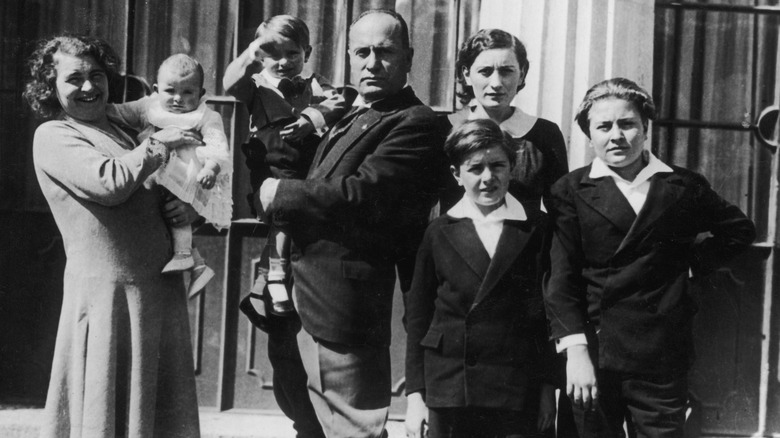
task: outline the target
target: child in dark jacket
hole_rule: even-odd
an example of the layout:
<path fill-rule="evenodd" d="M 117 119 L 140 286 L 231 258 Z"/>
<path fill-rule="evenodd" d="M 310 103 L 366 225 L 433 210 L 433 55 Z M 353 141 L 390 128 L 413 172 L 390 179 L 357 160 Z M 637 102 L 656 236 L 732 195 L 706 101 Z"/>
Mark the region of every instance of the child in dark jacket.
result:
<path fill-rule="evenodd" d="M 245 51 L 228 66 L 223 81 L 226 91 L 246 104 L 250 112 L 251 122 L 250 139 L 243 147 L 251 173 L 250 181 L 255 192 L 266 178 L 305 178 L 322 135 L 346 113 L 350 104 L 324 77 L 315 74 L 305 78 L 300 75 L 312 51 L 309 41 L 309 29 L 303 21 L 290 15 L 277 15 L 258 26 L 254 40 Z M 288 285 L 290 239 L 279 222 L 272 224 L 268 241 L 270 253 L 267 278 L 263 279 L 271 296 L 271 312 L 282 317 L 293 312 Z"/>
<path fill-rule="evenodd" d="M 548 266 L 549 233 L 546 215 L 537 208 L 523 205 L 507 192 L 514 158 L 511 140 L 492 120 L 467 121 L 448 136 L 445 147 L 454 177 L 465 190 L 463 198 L 444 215 L 434 220 L 428 228 L 418 253 L 413 283 L 406 300 L 407 326 L 406 390 L 408 395 L 407 430 L 409 436 L 421 436 L 423 419 L 428 415 L 430 437 L 457 436 L 542 436 L 551 431 L 555 416 L 553 346 L 549 339 L 542 298 L 541 280 Z"/>
<path fill-rule="evenodd" d="M 689 280 L 712 271 L 748 247 L 756 235 L 753 223 L 735 206 L 722 199 L 700 174 L 664 163 L 645 148 L 649 120 L 653 118 L 655 108 L 650 94 L 630 80 L 614 77 L 591 87 L 577 112 L 576 120 L 589 139 L 596 156 L 592 164 L 569 173 L 553 185 L 550 211 L 554 226 L 551 276 L 545 290 L 546 305 L 558 351 L 566 354 L 567 393 L 572 400 L 580 437 L 622 437 L 626 417 L 640 436 L 683 436 L 687 397 L 687 372 L 692 359 L 692 324 L 695 306 L 688 290 Z"/>

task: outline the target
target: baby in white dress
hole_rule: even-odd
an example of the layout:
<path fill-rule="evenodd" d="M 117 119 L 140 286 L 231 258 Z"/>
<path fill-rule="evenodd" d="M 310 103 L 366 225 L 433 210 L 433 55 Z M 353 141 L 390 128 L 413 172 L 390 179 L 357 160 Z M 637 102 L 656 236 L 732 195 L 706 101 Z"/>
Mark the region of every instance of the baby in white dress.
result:
<path fill-rule="evenodd" d="M 181 200 L 192 205 L 199 214 L 218 229 L 229 228 L 232 216 L 231 183 L 232 161 L 220 114 L 207 107 L 204 96 L 203 79 L 203 68 L 196 60 L 185 54 L 176 54 L 166 59 L 159 68 L 153 94 L 136 101 L 109 106 L 108 114 L 112 121 L 139 131 L 139 142 L 160 129 L 171 126 L 199 132 L 205 145 L 201 146 L 192 145 L 181 147 L 172 152 L 169 161 L 149 179 L 164 187 Z M 189 290 L 190 296 L 199 292 L 214 275 L 214 271 L 206 265 L 202 257 L 192 245 L 192 229 L 190 225 L 174 226 L 170 228 L 173 240 L 174 255 L 163 269 L 163 273 L 192 270 Z"/>

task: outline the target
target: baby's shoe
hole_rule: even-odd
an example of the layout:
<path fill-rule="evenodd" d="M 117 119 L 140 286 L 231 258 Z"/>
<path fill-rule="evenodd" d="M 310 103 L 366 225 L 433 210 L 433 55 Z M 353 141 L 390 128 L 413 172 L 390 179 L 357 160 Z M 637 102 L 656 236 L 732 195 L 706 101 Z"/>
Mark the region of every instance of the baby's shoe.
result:
<path fill-rule="evenodd" d="M 180 252 L 176 252 L 172 258 L 165 266 L 161 272 L 164 274 L 169 273 L 181 272 L 186 271 L 192 268 L 195 264 L 191 251 L 184 251 Z"/>
<path fill-rule="evenodd" d="M 268 280 L 267 285 L 268 291 L 271 297 L 271 305 L 269 311 L 273 314 L 280 317 L 289 316 L 293 314 L 295 310 L 284 280 Z"/>
<path fill-rule="evenodd" d="M 198 294 L 214 276 L 215 274 L 213 270 L 205 264 L 205 260 L 201 257 L 197 249 L 192 249 L 192 255 L 194 262 L 194 266 L 192 269 L 190 277 L 190 283 L 188 289 L 188 297 L 191 298 Z"/>

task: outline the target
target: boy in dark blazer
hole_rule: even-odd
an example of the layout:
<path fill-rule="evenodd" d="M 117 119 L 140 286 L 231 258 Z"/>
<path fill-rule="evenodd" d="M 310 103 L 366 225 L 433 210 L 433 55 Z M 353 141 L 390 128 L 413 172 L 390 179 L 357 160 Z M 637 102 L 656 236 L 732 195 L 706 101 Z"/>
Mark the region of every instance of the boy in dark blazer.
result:
<path fill-rule="evenodd" d="M 406 301 L 407 325 L 406 391 L 408 395 L 407 436 L 421 436 L 423 419 L 429 415 L 429 437 L 488 436 L 544 436 L 542 431 L 551 429 L 555 415 L 552 375 L 553 345 L 549 342 L 541 292 L 541 279 L 548 265 L 549 236 L 546 215 L 537 209 L 526 208 L 507 192 L 515 155 L 510 140 L 492 120 L 474 120 L 461 125 L 450 134 L 445 144 L 453 175 L 466 192 L 463 198 L 444 215 L 433 221 L 428 228 L 418 253 L 413 282 Z"/>
<path fill-rule="evenodd" d="M 347 100 L 322 75 L 301 76 L 312 51 L 309 28 L 304 21 L 291 15 L 278 15 L 270 18 L 259 25 L 255 33 L 255 39 L 244 52 L 229 64 L 223 79 L 224 88 L 232 95 L 246 104 L 250 112 L 250 133 L 248 141 L 242 145 L 250 171 L 250 182 L 255 192 L 267 177 L 305 179 L 320 140 L 327 130 L 346 114 L 352 99 Z M 296 316 L 288 288 L 291 283 L 289 276 L 291 238 L 281 224 L 271 223 L 267 243 L 269 256 L 266 275 L 253 288 L 261 293 L 265 285 L 266 297 L 270 304 L 267 310 L 277 316 Z"/>
<path fill-rule="evenodd" d="M 755 236 L 754 225 L 740 210 L 717 195 L 702 176 L 682 168 L 666 165 L 645 149 L 649 119 L 653 119 L 655 108 L 650 94 L 629 79 L 615 78 L 596 84 L 587 93 L 575 119 L 589 139 L 596 156 L 592 164 L 567 174 L 553 186 L 550 212 L 554 223 L 550 278 L 544 291 L 547 310 L 558 351 L 567 353 L 567 394 L 572 398 L 580 437 L 623 437 L 623 420 L 629 416 L 639 436 L 681 437 L 687 399 L 687 373 L 692 357 L 692 318 L 696 308 L 688 290 L 689 280 L 712 271 L 749 246 Z"/>

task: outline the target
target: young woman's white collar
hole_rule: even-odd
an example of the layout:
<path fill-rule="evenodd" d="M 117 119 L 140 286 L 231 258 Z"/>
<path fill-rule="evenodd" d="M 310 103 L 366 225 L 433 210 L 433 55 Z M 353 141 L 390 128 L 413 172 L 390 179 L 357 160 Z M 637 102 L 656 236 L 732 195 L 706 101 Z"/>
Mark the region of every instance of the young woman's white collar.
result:
<path fill-rule="evenodd" d="M 514 110 L 513 113 L 510 117 L 499 124 L 501 128 L 513 138 L 520 138 L 526 135 L 536 123 L 538 117 L 530 115 L 522 111 L 519 107 L 513 105 L 511 106 Z M 485 117 L 476 112 L 479 105 L 475 98 L 468 105 L 469 107 L 468 120 L 473 120 L 483 118 Z"/>

